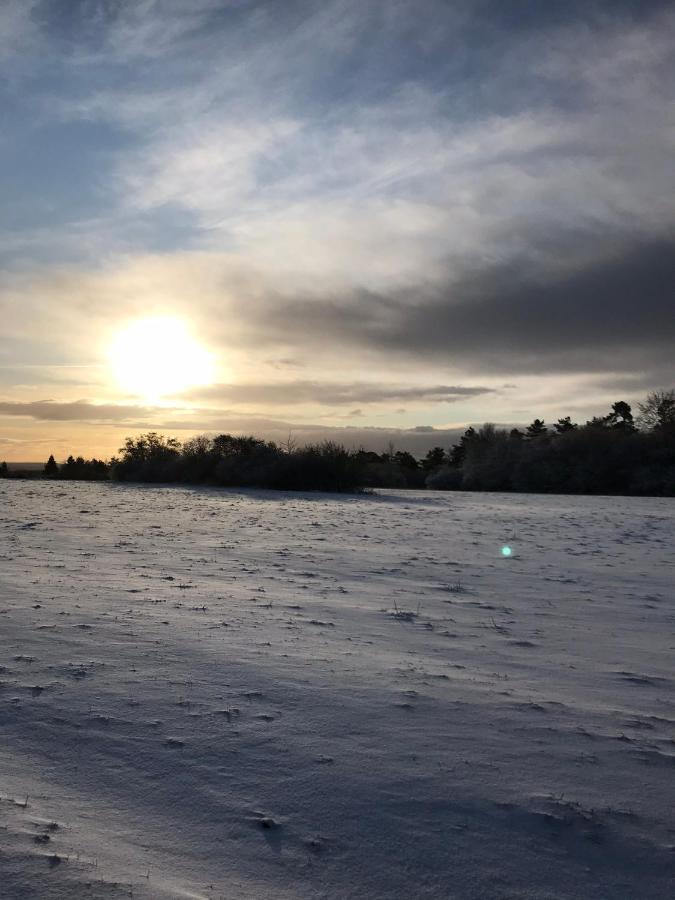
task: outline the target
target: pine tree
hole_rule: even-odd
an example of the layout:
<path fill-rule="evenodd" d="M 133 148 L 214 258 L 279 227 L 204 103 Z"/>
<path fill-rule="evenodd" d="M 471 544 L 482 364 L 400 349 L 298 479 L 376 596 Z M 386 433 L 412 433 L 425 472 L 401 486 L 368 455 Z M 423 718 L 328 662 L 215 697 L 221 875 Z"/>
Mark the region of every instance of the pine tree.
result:
<path fill-rule="evenodd" d="M 632 432 L 636 430 L 630 405 L 623 401 L 618 401 L 612 405 L 611 411 L 607 417 L 607 423 L 609 427 L 622 430 L 628 432 Z"/>
<path fill-rule="evenodd" d="M 554 425 L 554 427 L 557 433 L 564 433 L 578 429 L 578 425 L 576 423 L 572 422 L 570 416 L 568 416 L 559 419 Z"/>
<path fill-rule="evenodd" d="M 528 440 L 536 439 L 547 435 L 548 430 L 543 420 L 535 419 L 531 424 L 527 426 L 526 432 L 526 436 Z"/>
<path fill-rule="evenodd" d="M 422 462 L 423 469 L 427 471 L 431 471 L 442 466 L 445 461 L 445 452 L 443 448 L 438 446 L 429 450 Z"/>

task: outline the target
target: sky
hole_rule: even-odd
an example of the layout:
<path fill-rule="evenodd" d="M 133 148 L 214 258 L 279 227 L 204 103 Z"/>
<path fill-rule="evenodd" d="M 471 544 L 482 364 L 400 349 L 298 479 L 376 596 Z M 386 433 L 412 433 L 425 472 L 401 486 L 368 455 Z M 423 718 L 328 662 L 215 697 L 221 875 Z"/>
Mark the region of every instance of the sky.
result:
<path fill-rule="evenodd" d="M 470 423 L 527 424 L 536 416 L 551 422 L 566 414 L 579 421 L 675 384 L 675 13 L 668 3 L 400 0 L 1 0 L 0 22 L 0 459 L 29 461 L 77 454 L 110 457 L 128 436 L 152 429 L 184 439 L 195 433 L 245 432 L 279 440 L 333 439 L 382 451 L 391 443 L 420 454 L 433 445 L 449 446 Z"/>

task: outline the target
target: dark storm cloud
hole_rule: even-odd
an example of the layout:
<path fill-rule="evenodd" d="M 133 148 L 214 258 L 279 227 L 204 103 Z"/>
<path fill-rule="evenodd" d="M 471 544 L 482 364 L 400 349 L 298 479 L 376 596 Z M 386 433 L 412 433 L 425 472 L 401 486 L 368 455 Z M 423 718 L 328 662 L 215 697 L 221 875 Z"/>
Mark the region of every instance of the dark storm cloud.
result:
<path fill-rule="evenodd" d="M 351 405 L 355 403 L 379 403 L 395 401 L 449 403 L 494 392 L 492 388 L 478 386 L 457 386 L 441 385 L 419 386 L 403 386 L 376 384 L 360 382 L 340 384 L 306 380 L 295 380 L 283 383 L 253 384 L 221 384 L 195 390 L 190 395 L 205 400 L 218 400 L 230 403 L 258 403 L 274 405 L 304 403 L 318 403 L 330 405 Z"/>
<path fill-rule="evenodd" d="M 371 293 L 344 298 L 313 298 L 307 301 L 278 302 L 255 327 L 302 336 L 308 341 L 356 343 L 406 356 L 443 358 L 467 362 L 478 368 L 517 373 L 539 372 L 606 371 L 625 368 L 626 363 L 665 366 L 675 357 L 675 243 L 656 242 L 625 249 L 575 271 L 541 273 L 526 262 L 486 268 L 431 292 L 424 288 L 390 296 Z"/>

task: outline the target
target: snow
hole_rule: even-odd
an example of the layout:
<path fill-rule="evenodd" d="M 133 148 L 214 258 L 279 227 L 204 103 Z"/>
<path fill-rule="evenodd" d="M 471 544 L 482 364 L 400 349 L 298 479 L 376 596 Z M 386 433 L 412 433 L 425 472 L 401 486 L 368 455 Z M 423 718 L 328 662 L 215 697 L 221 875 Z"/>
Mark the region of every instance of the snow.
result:
<path fill-rule="evenodd" d="M 673 689 L 675 505 L 672 500 L 386 491 L 357 497 L 78 483 L 0 481 L 0 875 L 3 897 L 12 898 L 489 898 L 667 898 L 675 875 L 675 693 Z"/>

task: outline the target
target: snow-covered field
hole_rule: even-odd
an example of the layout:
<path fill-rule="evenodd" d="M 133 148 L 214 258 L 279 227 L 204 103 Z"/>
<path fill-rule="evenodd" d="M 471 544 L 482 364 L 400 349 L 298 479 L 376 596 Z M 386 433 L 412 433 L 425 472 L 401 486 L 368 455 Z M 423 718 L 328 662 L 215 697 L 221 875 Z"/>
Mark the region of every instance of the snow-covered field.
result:
<path fill-rule="evenodd" d="M 0 481 L 0 895 L 4 898 L 455 898 L 629 898 L 671 898 L 675 873 L 675 504 L 672 500 L 383 492 L 371 497 L 331 497 L 164 487 Z M 514 548 L 511 559 L 499 554 L 506 542 Z"/>

